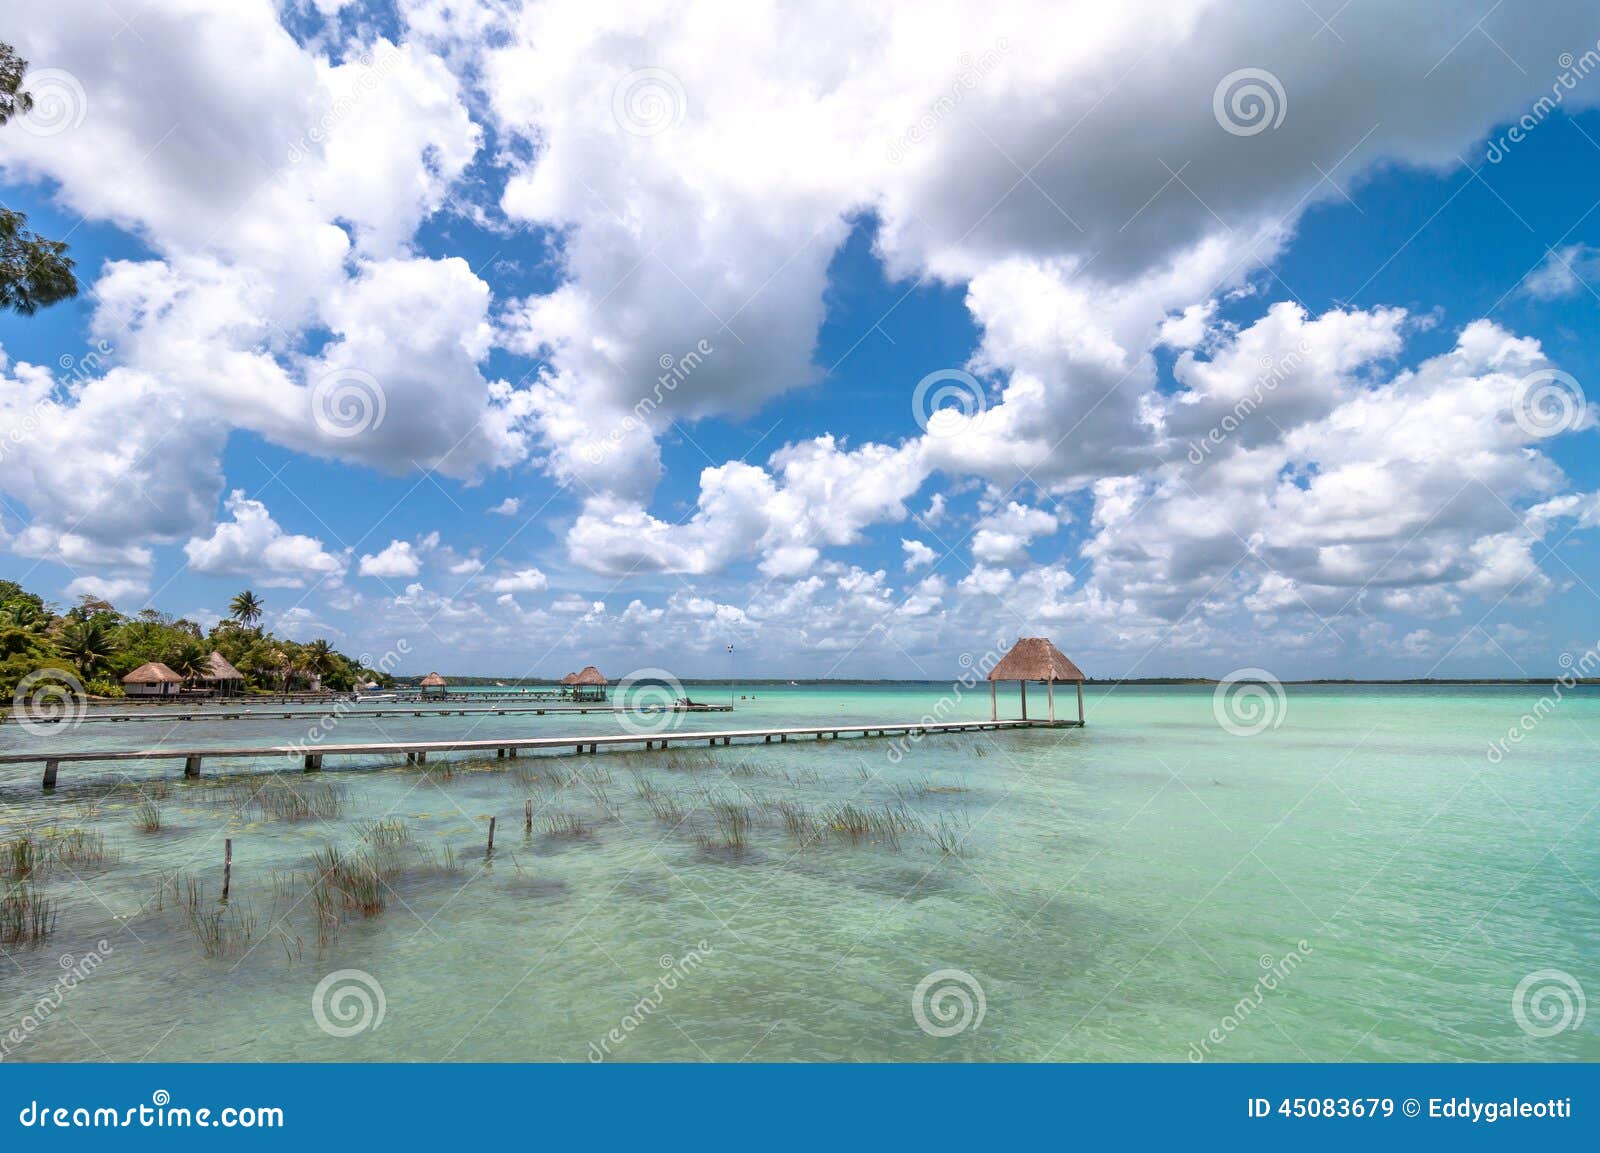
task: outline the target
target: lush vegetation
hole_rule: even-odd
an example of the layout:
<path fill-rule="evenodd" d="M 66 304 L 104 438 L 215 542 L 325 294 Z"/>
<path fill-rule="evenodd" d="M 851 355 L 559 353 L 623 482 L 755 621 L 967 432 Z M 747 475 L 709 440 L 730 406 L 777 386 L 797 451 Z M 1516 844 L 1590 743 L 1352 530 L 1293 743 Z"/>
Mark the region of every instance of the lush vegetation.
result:
<path fill-rule="evenodd" d="M 146 662 L 157 661 L 186 677 L 203 674 L 210 652 L 217 651 L 245 676 L 248 689 L 267 693 L 310 688 L 318 679 L 325 690 L 348 691 L 371 679 L 387 685 L 390 679 L 334 650 L 327 640 L 318 638 L 303 644 L 273 636 L 260 625 L 264 603 L 249 590 L 232 599 L 229 616 L 207 631 L 194 622 L 148 608 L 129 618 L 105 601 L 86 596 L 64 613 L 15 582 L 0 580 L 0 694 L 10 698 L 23 678 L 39 669 L 61 669 L 73 675 L 90 695 L 121 696 L 121 677 Z"/>

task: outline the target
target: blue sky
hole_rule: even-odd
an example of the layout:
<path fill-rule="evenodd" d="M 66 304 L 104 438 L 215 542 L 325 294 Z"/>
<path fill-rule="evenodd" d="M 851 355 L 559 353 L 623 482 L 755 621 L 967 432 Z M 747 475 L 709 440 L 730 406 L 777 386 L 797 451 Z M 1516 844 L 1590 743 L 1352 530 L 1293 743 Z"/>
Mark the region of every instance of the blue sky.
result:
<path fill-rule="evenodd" d="M 856 28 L 849 52 L 886 59 L 868 81 L 783 53 L 793 15 L 750 14 L 748 61 L 714 69 L 715 29 L 663 9 L 598 27 L 577 6 L 360 8 L 241 6 L 186 44 L 176 3 L 148 5 L 125 32 L 73 20 L 72 6 L 10 35 L 62 100 L 61 121 L 0 131 L 0 195 L 45 234 L 68 237 L 88 292 L 35 317 L 0 317 L 12 452 L 0 458 L 0 572 L 64 603 L 87 591 L 204 620 L 244 585 L 259 588 L 282 631 L 377 655 L 405 638 L 416 669 L 557 676 L 583 663 L 717 675 L 733 642 L 754 676 L 943 676 L 1021 633 L 1051 635 L 1094 675 L 1220 675 L 1246 665 L 1294 676 L 1544 676 L 1600 638 L 1593 525 L 1600 517 L 1593 413 L 1580 404 L 1552 435 L 1516 423 L 1520 383 L 1554 371 L 1568 401 L 1596 376 L 1588 337 L 1600 302 L 1600 121 L 1587 75 L 1495 163 L 1484 146 L 1527 112 L 1600 34 L 1591 14 L 1553 10 L 1542 26 L 1449 17 L 1395 50 L 1381 13 L 1352 11 L 1325 29 L 1284 16 L 1200 20 L 1162 35 L 1167 76 L 1049 45 L 1057 24 L 1139 45 L 1137 20 L 1072 8 Z M 318 426 L 306 408 L 331 372 L 377 392 L 384 418 L 345 437 Z M 1243 66 L 1269 74 L 1284 118 L 1258 131 L 1225 126 L 1211 98 Z M 915 391 L 939 371 L 984 410 L 970 426 L 919 425 Z M 264 63 L 257 83 L 204 59 L 219 43 L 250 45 Z M 659 358 L 681 360 L 702 343 L 711 350 L 645 412 Z M 1186 449 L 1231 411 L 1240 421 L 1201 464 L 1185 464 Z M 921 126 L 904 155 L 884 163 L 884 131 Z M 1241 417 L 1236 406 L 1271 363 L 1283 374 Z M 77 378 L 66 368 L 103 339 L 114 349 Z M 129 89 L 138 67 L 171 81 Z"/>

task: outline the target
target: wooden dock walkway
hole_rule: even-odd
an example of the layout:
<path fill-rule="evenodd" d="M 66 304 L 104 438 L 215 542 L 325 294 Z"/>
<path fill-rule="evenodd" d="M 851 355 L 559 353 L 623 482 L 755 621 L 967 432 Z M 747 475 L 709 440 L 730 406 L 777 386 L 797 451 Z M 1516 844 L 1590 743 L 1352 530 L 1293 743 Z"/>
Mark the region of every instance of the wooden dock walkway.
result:
<path fill-rule="evenodd" d="M 204 759 L 300 759 L 305 771 L 319 771 L 328 756 L 404 755 L 406 764 L 425 764 L 429 754 L 474 753 L 503 759 L 516 757 L 520 751 L 573 749 L 577 754 L 594 754 L 601 748 L 641 747 L 646 751 L 705 741 L 709 746 L 729 746 L 735 741 L 786 742 L 792 738 L 837 739 L 842 735 L 919 737 L 931 734 L 1040 728 L 1082 727 L 1079 721 L 992 720 L 984 721 L 836 724 L 817 727 L 747 729 L 527 738 L 334 744 L 245 747 L 163 748 L 127 750 L 38 751 L 0 754 L 0 765 L 43 764 L 43 788 L 54 789 L 61 763 L 183 760 L 185 777 L 198 778 Z"/>
<path fill-rule="evenodd" d="M 337 714 L 341 719 L 392 716 L 446 716 L 544 714 L 633 713 L 648 714 L 666 711 L 677 713 L 731 712 L 733 707 L 725 704 L 704 704 L 625 707 L 611 704 L 468 708 L 388 704 L 373 707 L 345 701 L 346 708 L 292 709 L 255 707 L 246 709 L 218 707 L 186 711 L 161 713 L 155 710 L 131 713 L 100 713 L 90 710 L 77 717 L 68 713 L 27 719 L 27 724 L 64 724 L 70 727 L 83 723 L 234 720 L 245 719 L 316 719 Z M 0 723 L 11 720 L 10 714 L 5 714 Z"/>

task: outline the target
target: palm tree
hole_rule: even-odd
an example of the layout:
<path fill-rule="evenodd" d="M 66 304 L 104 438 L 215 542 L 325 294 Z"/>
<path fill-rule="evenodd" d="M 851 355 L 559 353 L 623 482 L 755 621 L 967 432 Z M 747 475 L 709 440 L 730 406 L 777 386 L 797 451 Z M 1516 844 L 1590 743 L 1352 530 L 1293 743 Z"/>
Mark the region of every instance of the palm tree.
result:
<path fill-rule="evenodd" d="M 307 671 L 318 676 L 324 676 L 334 669 L 334 651 L 329 641 L 323 638 L 316 638 L 304 646 L 301 654 L 304 667 Z"/>
<path fill-rule="evenodd" d="M 185 641 L 171 653 L 167 662 L 172 669 L 189 679 L 205 675 L 209 672 L 209 651 L 199 642 Z"/>
<path fill-rule="evenodd" d="M 62 629 L 57 647 L 86 677 L 92 677 L 94 673 L 104 666 L 115 648 L 114 639 L 109 629 L 99 620 L 70 621 Z"/>
<path fill-rule="evenodd" d="M 247 626 L 252 625 L 261 618 L 263 611 L 263 601 L 252 591 L 247 589 L 236 595 L 230 602 L 230 615 L 242 624 Z"/>

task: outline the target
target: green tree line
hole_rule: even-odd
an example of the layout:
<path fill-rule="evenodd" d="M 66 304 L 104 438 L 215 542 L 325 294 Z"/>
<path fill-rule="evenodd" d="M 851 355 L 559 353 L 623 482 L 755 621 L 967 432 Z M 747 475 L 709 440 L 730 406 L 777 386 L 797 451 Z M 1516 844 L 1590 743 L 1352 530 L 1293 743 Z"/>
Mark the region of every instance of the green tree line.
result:
<path fill-rule="evenodd" d="M 103 600 L 86 595 L 64 613 L 14 581 L 0 580 L 0 694 L 9 699 L 22 679 L 38 669 L 55 668 L 72 673 L 90 695 L 122 696 L 121 677 L 146 662 L 157 661 L 186 677 L 204 674 L 211 651 L 217 651 L 243 674 L 248 691 L 278 692 L 308 688 L 319 679 L 324 689 L 347 692 L 368 681 L 390 684 L 387 674 L 363 667 L 321 637 L 302 644 L 276 636 L 262 628 L 263 601 L 248 589 L 231 599 L 228 616 L 207 631 L 195 622 L 148 608 L 128 617 Z"/>

